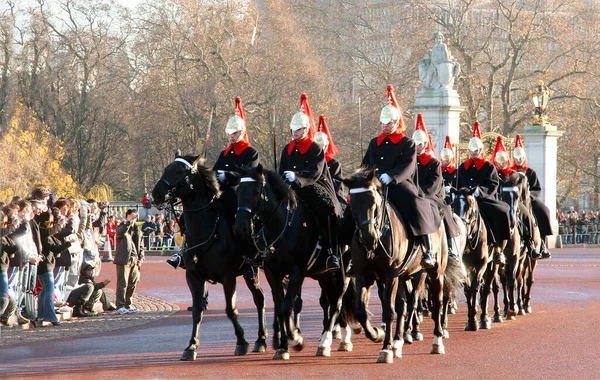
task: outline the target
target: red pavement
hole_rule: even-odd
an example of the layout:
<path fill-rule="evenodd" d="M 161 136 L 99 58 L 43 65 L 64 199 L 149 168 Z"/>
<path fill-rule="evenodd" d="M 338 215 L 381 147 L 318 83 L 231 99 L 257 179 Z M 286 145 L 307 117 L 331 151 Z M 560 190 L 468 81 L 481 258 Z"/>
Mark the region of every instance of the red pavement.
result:
<path fill-rule="evenodd" d="M 404 346 L 404 357 L 389 365 L 374 363 L 381 345 L 370 342 L 363 335 L 353 338 L 354 352 L 335 352 L 338 342 L 334 341 L 331 359 L 314 357 L 321 328 L 318 285 L 312 280 L 307 281 L 303 290 L 304 306 L 302 317 L 302 330 L 307 343 L 304 352 L 292 352 L 290 362 L 273 361 L 271 348 L 267 353 L 233 357 L 235 339 L 230 323 L 224 314 L 224 302 L 221 289 L 216 285 L 210 287 L 210 308 L 203 321 L 201 332 L 201 345 L 196 362 L 182 362 L 178 360 L 189 339 L 191 317 L 189 312 L 181 311 L 167 318 L 128 330 L 121 330 L 66 340 L 39 342 L 0 349 L 0 378 L 34 375 L 60 379 L 80 378 L 85 374 L 98 378 L 283 378 L 291 376 L 299 378 L 379 378 L 390 376 L 405 378 L 510 379 L 600 378 L 600 362 L 598 358 L 598 327 L 600 319 L 600 249 L 554 249 L 554 259 L 541 262 L 538 269 L 534 291 L 533 313 L 477 332 L 463 332 L 466 308 L 462 303 L 458 313 L 450 318 L 450 339 L 445 340 L 446 355 L 428 355 L 432 338 L 432 322 L 427 320 L 423 328 L 426 341 Z M 142 279 L 138 291 L 144 294 L 159 297 L 176 304 L 184 311 L 190 299 L 182 270 L 172 270 L 158 257 L 148 259 L 142 270 Z M 252 343 L 256 335 L 256 319 L 250 294 L 240 278 L 238 296 L 241 322 L 246 329 L 246 339 Z M 114 278 L 114 265 L 105 262 L 100 278 Z M 373 300 L 373 320 L 377 322 L 380 309 Z M 272 309 L 270 293 L 266 290 L 270 313 Z M 263 287 L 269 288 L 263 279 Z M 273 320 L 269 312 L 269 324 Z"/>

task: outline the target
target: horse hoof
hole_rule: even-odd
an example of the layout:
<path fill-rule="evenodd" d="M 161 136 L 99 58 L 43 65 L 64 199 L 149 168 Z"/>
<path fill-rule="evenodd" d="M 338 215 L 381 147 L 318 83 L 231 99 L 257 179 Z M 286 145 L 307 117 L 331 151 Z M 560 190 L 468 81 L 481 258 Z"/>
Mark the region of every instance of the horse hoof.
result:
<path fill-rule="evenodd" d="M 456 315 L 457 309 L 452 306 L 450 306 L 448 312 L 448 314 L 454 315 L 455 313 Z"/>
<path fill-rule="evenodd" d="M 283 349 L 278 349 L 275 354 L 273 358 L 275 360 L 289 360 L 290 358 L 290 352 Z"/>
<path fill-rule="evenodd" d="M 267 345 L 265 341 L 263 340 L 258 340 L 260 341 L 256 341 L 253 349 L 252 352 L 259 353 L 267 352 L 266 351 Z"/>
<path fill-rule="evenodd" d="M 419 341 L 423 341 L 424 338 L 422 333 L 420 332 L 413 332 L 412 336 L 414 340 Z"/>
<path fill-rule="evenodd" d="M 494 315 L 493 319 L 493 323 L 503 323 L 504 321 L 503 317 L 498 314 L 499 315 Z"/>
<path fill-rule="evenodd" d="M 525 309 L 527 314 L 533 313 L 532 312 L 532 308 L 531 306 L 527 306 Z"/>
<path fill-rule="evenodd" d="M 184 351 L 180 359 L 182 361 L 192 361 L 196 360 L 197 355 L 196 351 L 188 350 L 184 350 Z"/>
<path fill-rule="evenodd" d="M 295 351 L 302 351 L 304 347 L 304 339 L 300 334 L 296 340 L 297 344 L 292 347 Z"/>
<path fill-rule="evenodd" d="M 490 318 L 486 318 L 486 319 L 481 320 L 479 326 L 480 329 L 491 329 L 492 325 L 490 320 L 488 319 Z"/>
<path fill-rule="evenodd" d="M 528 313 L 524 310 L 526 309 L 520 309 L 518 313 L 518 315 L 523 316 L 527 314 Z"/>
<path fill-rule="evenodd" d="M 404 342 L 407 344 L 412 344 L 413 342 L 413 338 L 411 334 L 407 332 L 405 332 L 404 335 Z"/>
<path fill-rule="evenodd" d="M 445 339 L 449 339 L 449 334 L 448 330 L 444 329 L 443 332 L 443 338 Z"/>
<path fill-rule="evenodd" d="M 464 331 L 478 331 L 478 327 L 476 322 L 474 321 L 472 322 L 467 322 L 467 324 L 465 326 Z"/>
<path fill-rule="evenodd" d="M 405 343 L 401 340 L 396 340 L 393 342 L 393 346 L 392 349 L 394 358 L 402 358 L 402 351 L 403 343 Z"/>
<path fill-rule="evenodd" d="M 377 360 L 377 363 L 385 363 L 389 364 L 393 363 L 393 352 L 390 350 L 381 350 L 379 353 Z"/>
<path fill-rule="evenodd" d="M 234 354 L 235 356 L 239 356 L 246 355 L 248 352 L 249 348 L 249 344 L 247 343 L 243 344 L 240 344 L 236 345 L 236 348 Z"/>
<path fill-rule="evenodd" d="M 337 351 L 341 351 L 350 352 L 353 350 L 353 344 L 350 342 L 341 342 L 338 347 Z"/>
<path fill-rule="evenodd" d="M 357 335 L 363 332 L 363 329 L 361 325 L 356 325 L 358 326 L 354 326 L 353 329 L 354 334 Z"/>
<path fill-rule="evenodd" d="M 332 332 L 332 339 L 339 339 L 341 335 L 340 330 L 340 326 L 336 324 Z"/>
<path fill-rule="evenodd" d="M 441 354 L 441 355 L 445 354 L 445 348 L 443 344 L 441 345 L 433 344 L 431 349 L 430 354 Z"/>
<path fill-rule="evenodd" d="M 316 356 L 321 356 L 330 357 L 331 355 L 331 348 L 329 347 L 318 347 L 316 354 Z"/>

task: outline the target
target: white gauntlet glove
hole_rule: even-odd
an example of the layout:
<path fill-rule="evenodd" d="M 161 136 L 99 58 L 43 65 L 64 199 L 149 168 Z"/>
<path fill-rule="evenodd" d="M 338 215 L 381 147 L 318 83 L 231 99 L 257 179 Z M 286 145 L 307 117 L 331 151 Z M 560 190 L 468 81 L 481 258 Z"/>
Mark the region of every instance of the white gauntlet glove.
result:
<path fill-rule="evenodd" d="M 380 175 L 379 179 L 383 184 L 387 185 L 391 183 L 392 182 L 392 178 L 386 173 Z"/>
<path fill-rule="evenodd" d="M 451 186 L 445 186 L 445 193 L 450 193 L 451 189 Z"/>
<path fill-rule="evenodd" d="M 475 193 L 474 191 L 474 195 L 475 197 L 479 197 L 481 196 L 481 192 L 479 188 L 476 188 Z"/>
<path fill-rule="evenodd" d="M 226 179 L 225 172 L 222 170 L 218 170 L 217 173 L 217 178 L 219 182 L 224 182 Z"/>
<path fill-rule="evenodd" d="M 287 171 L 283 172 L 285 173 L 286 180 L 290 183 L 296 182 L 297 178 L 296 173 L 292 171 Z"/>

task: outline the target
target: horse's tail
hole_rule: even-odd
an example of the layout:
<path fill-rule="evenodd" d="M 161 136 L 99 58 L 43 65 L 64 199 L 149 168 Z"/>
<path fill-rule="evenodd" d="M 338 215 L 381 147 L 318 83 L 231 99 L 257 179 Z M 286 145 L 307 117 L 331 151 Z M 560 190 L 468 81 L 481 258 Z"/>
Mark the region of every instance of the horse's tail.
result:
<path fill-rule="evenodd" d="M 444 275 L 444 295 L 449 297 L 454 295 L 455 296 L 461 292 L 463 288 L 466 281 L 466 278 L 460 262 L 454 259 L 448 259 L 446 269 Z"/>
<path fill-rule="evenodd" d="M 360 325 L 355 315 L 355 306 L 357 298 L 356 286 L 356 282 L 355 278 L 350 278 L 349 283 L 342 299 L 342 305 L 339 319 L 344 321 L 345 323 L 356 331 Z"/>

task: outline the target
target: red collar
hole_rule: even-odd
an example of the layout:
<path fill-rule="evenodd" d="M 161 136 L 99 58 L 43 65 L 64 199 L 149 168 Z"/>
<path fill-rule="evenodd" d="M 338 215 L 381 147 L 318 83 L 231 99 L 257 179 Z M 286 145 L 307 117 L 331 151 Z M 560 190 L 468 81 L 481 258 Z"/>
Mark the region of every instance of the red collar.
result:
<path fill-rule="evenodd" d="M 443 169 L 447 171 L 448 173 L 453 174 L 456 169 L 455 165 L 453 164 L 451 164 L 447 166 L 443 168 Z"/>
<path fill-rule="evenodd" d="M 467 169 L 474 163 L 477 170 L 480 170 L 486 162 L 487 161 L 483 158 L 478 158 L 474 160 L 470 158 L 469 159 L 465 161 L 464 166 L 465 169 Z"/>
<path fill-rule="evenodd" d="M 250 145 L 247 141 L 242 140 L 238 142 L 237 143 L 228 145 L 226 149 L 224 151 L 224 156 L 226 156 L 232 151 L 232 147 L 235 154 L 237 156 L 241 155 Z"/>
<path fill-rule="evenodd" d="M 403 139 L 405 135 L 401 132 L 399 132 L 397 128 L 396 131 L 390 134 L 383 134 L 385 133 L 380 134 L 377 138 L 377 145 L 380 146 L 385 139 L 388 138 L 393 144 L 397 144 L 399 142 Z"/>
<path fill-rule="evenodd" d="M 429 153 L 423 153 L 417 157 L 421 165 L 426 166 L 430 161 L 433 158 L 431 154 Z"/>
<path fill-rule="evenodd" d="M 528 166 L 527 165 L 521 166 L 517 166 L 519 165 L 514 164 L 512 168 L 513 170 L 521 172 L 526 172 L 528 168 Z"/>
<path fill-rule="evenodd" d="M 291 154 L 296 146 L 297 146 L 300 153 L 301 154 L 305 154 L 311 145 L 313 141 L 312 139 L 307 136 L 308 137 L 304 137 L 298 144 L 295 140 L 292 140 L 288 145 L 288 155 L 292 155 Z"/>
<path fill-rule="evenodd" d="M 506 169 L 501 170 L 497 169 L 498 171 L 499 172 L 508 177 L 514 171 L 513 168 L 509 167 L 504 168 Z"/>

